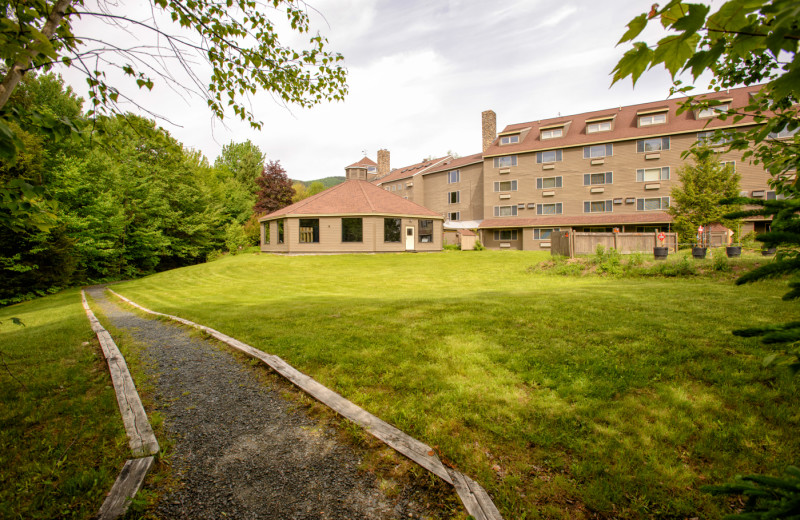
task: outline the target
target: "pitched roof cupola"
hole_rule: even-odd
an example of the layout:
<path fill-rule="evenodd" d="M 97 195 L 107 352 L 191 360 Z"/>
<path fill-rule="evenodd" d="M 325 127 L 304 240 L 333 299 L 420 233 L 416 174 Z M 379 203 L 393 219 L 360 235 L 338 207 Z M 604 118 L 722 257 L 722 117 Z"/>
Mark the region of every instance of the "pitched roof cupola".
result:
<path fill-rule="evenodd" d="M 366 156 L 359 161 L 350 165 L 345 167 L 347 180 L 355 179 L 356 180 L 368 180 L 368 178 L 373 178 L 377 172 L 377 164 Z"/>

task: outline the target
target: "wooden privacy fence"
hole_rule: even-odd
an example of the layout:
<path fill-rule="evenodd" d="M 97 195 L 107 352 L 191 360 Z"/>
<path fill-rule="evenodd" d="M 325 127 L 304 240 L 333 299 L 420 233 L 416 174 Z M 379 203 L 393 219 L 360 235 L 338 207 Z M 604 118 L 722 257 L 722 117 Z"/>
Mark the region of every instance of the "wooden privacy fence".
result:
<path fill-rule="evenodd" d="M 638 252 L 647 253 L 652 253 L 654 247 L 667 247 L 673 252 L 677 251 L 678 242 L 676 233 L 664 233 L 665 237 L 663 244 L 658 240 L 658 233 L 602 232 L 575 232 L 569 230 L 553 231 L 551 235 L 551 254 L 572 257 L 579 255 L 595 254 L 598 245 L 602 245 L 606 249 L 614 249 L 623 254 Z"/>

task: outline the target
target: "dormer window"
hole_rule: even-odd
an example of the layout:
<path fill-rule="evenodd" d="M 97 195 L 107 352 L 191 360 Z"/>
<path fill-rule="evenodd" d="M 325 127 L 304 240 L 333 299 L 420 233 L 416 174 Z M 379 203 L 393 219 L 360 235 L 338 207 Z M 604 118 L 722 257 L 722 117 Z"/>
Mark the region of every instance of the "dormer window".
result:
<path fill-rule="evenodd" d="M 666 123 L 667 117 L 667 113 L 658 113 L 654 114 L 640 115 L 638 119 L 638 126 L 641 127 L 649 126 Z"/>
<path fill-rule="evenodd" d="M 594 133 L 607 131 L 611 131 L 611 121 L 603 121 L 601 122 L 591 123 L 587 125 L 587 133 Z"/>
<path fill-rule="evenodd" d="M 370 173 L 376 173 L 377 171 L 377 167 L 373 166 L 370 166 L 367 168 L 367 172 Z"/>
<path fill-rule="evenodd" d="M 512 135 L 502 136 L 500 139 L 500 145 L 506 145 L 519 143 L 520 138 L 520 134 L 516 134 Z"/>
<path fill-rule="evenodd" d="M 557 138 L 563 136 L 563 127 L 557 127 L 559 128 L 554 128 L 541 131 L 541 140 L 548 139 Z"/>
<path fill-rule="evenodd" d="M 718 105 L 701 109 L 698 110 L 696 116 L 698 119 L 709 118 L 714 117 L 720 113 L 726 113 L 729 109 L 729 104 L 721 104 Z"/>

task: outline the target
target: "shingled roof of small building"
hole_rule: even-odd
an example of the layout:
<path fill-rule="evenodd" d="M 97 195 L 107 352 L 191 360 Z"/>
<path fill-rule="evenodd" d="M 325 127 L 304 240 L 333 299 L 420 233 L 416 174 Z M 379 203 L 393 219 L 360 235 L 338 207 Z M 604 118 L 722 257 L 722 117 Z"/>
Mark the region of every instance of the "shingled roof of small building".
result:
<path fill-rule="evenodd" d="M 346 169 L 351 168 L 367 168 L 371 166 L 377 167 L 377 163 L 365 156 L 360 160 L 355 163 L 345 167 Z"/>
<path fill-rule="evenodd" d="M 259 221 L 273 220 L 277 218 L 296 216 L 360 215 L 390 215 L 422 217 L 439 219 L 443 219 L 442 215 L 392 193 L 369 182 L 362 180 L 350 179 L 310 197 L 276 211 L 260 218 Z"/>

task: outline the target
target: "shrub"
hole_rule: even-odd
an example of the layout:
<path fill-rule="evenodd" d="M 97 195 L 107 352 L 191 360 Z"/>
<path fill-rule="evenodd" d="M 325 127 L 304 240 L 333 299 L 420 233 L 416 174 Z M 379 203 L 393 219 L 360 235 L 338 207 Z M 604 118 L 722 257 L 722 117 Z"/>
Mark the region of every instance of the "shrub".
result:
<path fill-rule="evenodd" d="M 206 257 L 206 262 L 212 262 L 224 256 L 224 253 L 220 250 L 213 250 L 207 254 Z"/>
<path fill-rule="evenodd" d="M 460 251 L 460 245 L 456 244 L 445 244 L 443 247 L 444 250 L 453 250 Z"/>
<path fill-rule="evenodd" d="M 248 236 L 242 226 L 234 222 L 225 227 L 225 242 L 227 250 L 232 254 L 237 254 L 241 252 L 250 245 Z"/>
<path fill-rule="evenodd" d="M 712 263 L 712 270 L 716 272 L 730 272 L 732 269 L 728 260 L 726 256 L 719 251 L 714 253 Z"/>
<path fill-rule="evenodd" d="M 486 249 L 485 248 L 482 244 L 480 240 L 476 239 L 475 244 L 473 250 L 477 251 L 481 251 Z"/>

